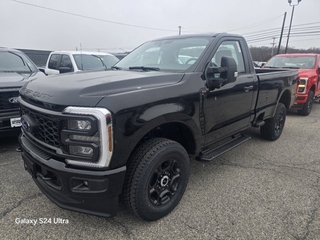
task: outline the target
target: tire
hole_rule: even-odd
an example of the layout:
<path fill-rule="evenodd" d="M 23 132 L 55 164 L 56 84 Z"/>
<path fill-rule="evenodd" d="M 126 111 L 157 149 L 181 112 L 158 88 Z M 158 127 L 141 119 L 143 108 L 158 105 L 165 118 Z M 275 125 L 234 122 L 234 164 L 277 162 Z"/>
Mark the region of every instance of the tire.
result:
<path fill-rule="evenodd" d="M 308 98 L 306 103 L 304 104 L 302 109 L 297 111 L 299 115 L 308 116 L 311 112 L 313 105 L 314 92 L 310 90 L 308 94 Z"/>
<path fill-rule="evenodd" d="M 179 143 L 163 138 L 155 138 L 146 141 L 137 148 L 131 157 L 126 174 L 122 196 L 125 206 L 138 217 L 144 220 L 151 221 L 157 220 L 167 215 L 177 206 L 185 191 L 188 181 L 190 169 L 189 162 L 189 157 L 185 149 Z"/>
<path fill-rule="evenodd" d="M 286 116 L 286 108 L 284 104 L 280 103 L 279 102 L 274 117 L 266 120 L 264 125 L 260 128 L 260 132 L 262 137 L 268 140 L 273 141 L 278 139 L 282 133 L 285 124 Z"/>

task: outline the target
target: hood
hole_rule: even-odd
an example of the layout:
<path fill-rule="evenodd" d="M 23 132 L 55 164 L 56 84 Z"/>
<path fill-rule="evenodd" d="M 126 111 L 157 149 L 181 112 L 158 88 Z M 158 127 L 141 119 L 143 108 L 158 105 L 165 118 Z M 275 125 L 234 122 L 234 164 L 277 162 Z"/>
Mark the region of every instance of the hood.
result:
<path fill-rule="evenodd" d="M 19 88 L 21 87 L 28 81 L 37 79 L 39 77 L 45 77 L 45 76 L 42 72 L 38 71 L 38 72 L 27 73 L 11 72 L 0 72 L 0 88 Z"/>
<path fill-rule="evenodd" d="M 309 78 L 317 75 L 316 70 L 314 69 L 299 69 L 299 75 L 300 79 L 302 77 Z"/>
<path fill-rule="evenodd" d="M 20 90 L 20 94 L 25 98 L 52 104 L 66 106 L 66 105 L 83 106 L 94 106 L 104 97 L 116 94 L 121 94 L 132 91 L 141 91 L 150 88 L 154 88 L 177 83 L 183 78 L 184 74 L 182 73 L 170 73 L 151 71 L 144 72 L 136 71 L 131 71 L 109 70 L 110 71 L 88 72 L 82 72 L 67 74 L 54 75 L 39 79 L 34 80 L 29 82 Z"/>

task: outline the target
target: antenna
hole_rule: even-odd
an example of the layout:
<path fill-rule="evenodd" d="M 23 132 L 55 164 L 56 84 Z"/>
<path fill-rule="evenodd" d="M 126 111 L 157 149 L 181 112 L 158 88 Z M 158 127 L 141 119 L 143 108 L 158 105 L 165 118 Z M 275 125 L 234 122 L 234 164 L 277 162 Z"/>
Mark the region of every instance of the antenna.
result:
<path fill-rule="evenodd" d="M 80 46 L 81 58 L 81 66 L 82 72 L 84 70 L 83 67 L 82 54 L 82 45 L 80 42 Z"/>

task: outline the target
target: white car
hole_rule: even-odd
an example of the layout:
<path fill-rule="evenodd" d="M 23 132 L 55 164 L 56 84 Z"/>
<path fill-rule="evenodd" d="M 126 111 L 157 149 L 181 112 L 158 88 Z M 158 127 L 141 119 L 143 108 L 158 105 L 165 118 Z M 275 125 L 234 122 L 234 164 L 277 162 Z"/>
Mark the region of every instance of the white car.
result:
<path fill-rule="evenodd" d="M 77 72 L 87 70 L 101 70 L 105 69 L 110 68 L 120 60 L 113 55 L 108 53 L 98 52 L 76 51 L 55 51 L 50 53 L 44 70 L 40 69 L 47 75 L 52 75 L 61 73 L 72 72 Z"/>

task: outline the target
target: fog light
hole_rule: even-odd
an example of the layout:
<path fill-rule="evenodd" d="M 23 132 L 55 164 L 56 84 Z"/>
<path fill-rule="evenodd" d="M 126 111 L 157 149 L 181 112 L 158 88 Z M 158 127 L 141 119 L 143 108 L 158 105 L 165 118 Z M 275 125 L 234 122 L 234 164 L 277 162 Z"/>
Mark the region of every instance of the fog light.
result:
<path fill-rule="evenodd" d="M 93 148 L 89 147 L 79 146 L 69 146 L 70 154 L 75 155 L 79 155 L 91 157 L 93 156 Z"/>
<path fill-rule="evenodd" d="M 91 128 L 91 122 L 87 120 L 69 120 L 68 123 L 68 128 L 72 130 L 90 130 Z"/>

